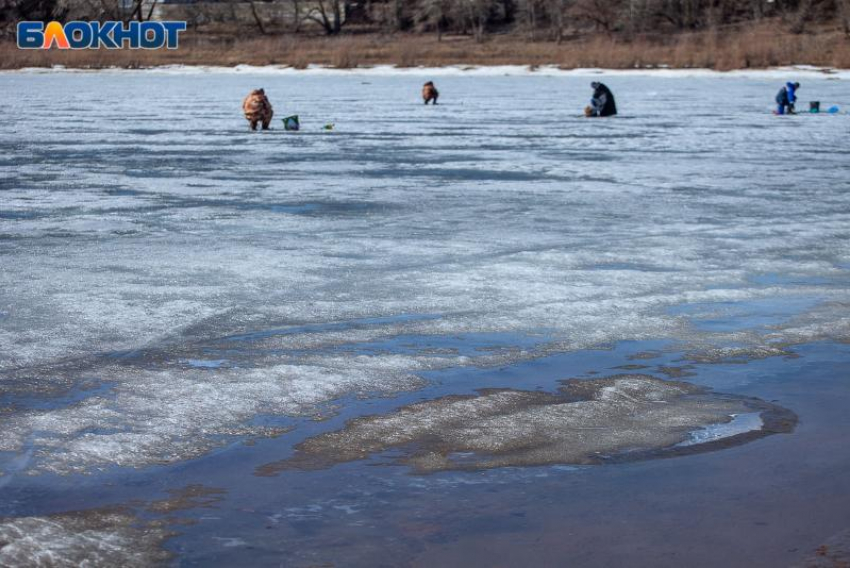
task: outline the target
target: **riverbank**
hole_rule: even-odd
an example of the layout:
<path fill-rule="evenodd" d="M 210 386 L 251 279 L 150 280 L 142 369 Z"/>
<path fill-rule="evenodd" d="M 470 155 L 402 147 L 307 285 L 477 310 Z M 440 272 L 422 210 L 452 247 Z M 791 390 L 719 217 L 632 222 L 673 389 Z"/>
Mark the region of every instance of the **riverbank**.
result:
<path fill-rule="evenodd" d="M 314 64 L 343 69 L 380 65 L 403 67 L 439 67 L 459 65 L 492 66 L 502 65 L 551 66 L 567 69 L 593 67 L 613 69 L 654 68 L 734 70 L 805 64 L 821 67 L 850 68 L 850 40 L 838 30 L 829 29 L 809 34 L 793 34 L 766 27 L 762 29 L 699 32 L 660 37 L 645 37 L 632 40 L 619 36 L 599 35 L 582 36 L 559 44 L 552 41 L 532 41 L 524 34 L 497 35 L 479 43 L 469 36 L 444 36 L 441 41 L 433 35 L 410 34 L 362 34 L 333 37 L 315 36 L 252 36 L 244 39 L 189 33 L 183 34 L 180 48 L 176 50 L 89 50 L 71 51 L 20 50 L 11 42 L 0 43 L 0 69 L 63 66 L 71 68 L 136 68 L 168 65 L 253 66 L 279 65 L 302 69 Z"/>

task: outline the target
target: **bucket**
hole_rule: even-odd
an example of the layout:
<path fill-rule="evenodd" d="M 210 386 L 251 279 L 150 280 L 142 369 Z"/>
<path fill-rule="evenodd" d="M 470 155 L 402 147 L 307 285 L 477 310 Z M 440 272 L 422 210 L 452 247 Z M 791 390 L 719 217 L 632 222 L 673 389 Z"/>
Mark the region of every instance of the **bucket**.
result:
<path fill-rule="evenodd" d="M 820 101 L 813 101 L 809 103 L 809 109 L 811 113 L 819 113 L 820 111 Z"/>

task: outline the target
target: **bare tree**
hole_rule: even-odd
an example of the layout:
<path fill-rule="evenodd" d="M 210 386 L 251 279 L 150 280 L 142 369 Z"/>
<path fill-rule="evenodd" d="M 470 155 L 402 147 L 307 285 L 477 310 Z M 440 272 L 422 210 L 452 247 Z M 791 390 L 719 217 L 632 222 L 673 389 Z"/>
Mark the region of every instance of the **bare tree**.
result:
<path fill-rule="evenodd" d="M 541 18 L 543 19 L 545 12 L 544 3 L 547 0 L 520 0 L 519 7 L 519 13 L 520 21 L 527 30 L 531 41 L 536 41 L 536 33 L 539 27 Z"/>
<path fill-rule="evenodd" d="M 140 22 L 145 21 L 150 19 L 157 3 L 157 0 L 152 1 L 146 13 L 144 7 L 145 0 L 133 0 L 131 11 L 130 11 L 128 20 L 136 19 Z"/>
<path fill-rule="evenodd" d="M 302 16 L 301 11 L 301 7 L 302 5 L 301 0 L 290 0 L 292 8 L 293 18 L 293 27 L 292 31 L 295 33 L 299 33 L 301 29 Z"/>
<path fill-rule="evenodd" d="M 436 32 L 438 41 L 442 41 L 442 35 L 445 27 L 449 20 L 451 12 L 451 0 L 418 0 L 416 4 L 414 15 L 414 20 L 419 24 L 429 30 L 433 29 Z"/>
<path fill-rule="evenodd" d="M 727 22 L 729 18 L 729 15 L 733 8 L 730 4 L 728 0 L 707 0 L 703 12 L 703 17 L 700 23 L 705 25 L 710 28 L 715 29 Z"/>
<path fill-rule="evenodd" d="M 654 27 L 658 22 L 658 14 L 655 0 L 629 0 L 628 13 L 628 19 L 629 33 L 633 35 L 646 32 Z"/>
<path fill-rule="evenodd" d="M 766 14 L 766 0 L 750 0 L 749 4 L 752 16 L 753 19 L 758 20 L 762 19 Z"/>
<path fill-rule="evenodd" d="M 258 13 L 255 1 L 253 0 L 248 0 L 248 2 L 251 12 L 253 18 L 261 34 L 264 35 L 266 34 L 266 29 L 262 20 L 262 19 Z"/>
<path fill-rule="evenodd" d="M 316 0 L 313 7 L 308 11 L 306 18 L 320 24 L 328 35 L 335 35 L 339 33 L 343 25 L 343 16 L 345 10 L 343 0 Z"/>
<path fill-rule="evenodd" d="M 465 4 L 468 17 L 473 30 L 476 42 L 483 42 L 491 11 L 494 7 L 490 0 L 460 0 Z"/>
<path fill-rule="evenodd" d="M 407 2 L 404 0 L 391 0 L 391 28 L 395 31 L 399 31 L 407 28 L 408 22 L 407 14 L 408 10 Z"/>
<path fill-rule="evenodd" d="M 703 14 L 701 0 L 659 0 L 658 13 L 661 18 L 668 21 L 680 30 L 698 28 Z"/>
<path fill-rule="evenodd" d="M 806 23 L 808 21 L 812 7 L 812 0 L 800 0 L 797 10 L 793 17 L 791 24 L 790 31 L 795 34 L 800 34 L 804 32 Z"/>
<path fill-rule="evenodd" d="M 850 0 L 836 0 L 837 14 L 841 22 L 845 35 L 850 37 Z"/>
<path fill-rule="evenodd" d="M 15 26 L 18 21 L 37 21 L 64 20 L 68 13 L 68 7 L 60 0 L 0 0 L 0 34 L 14 34 Z"/>
<path fill-rule="evenodd" d="M 562 43 L 564 35 L 564 30 L 567 11 L 570 9 L 570 0 L 548 0 L 548 10 L 550 21 L 550 27 L 553 31 L 553 35 L 558 44 Z"/>
<path fill-rule="evenodd" d="M 578 0 L 573 8 L 573 12 L 577 18 L 583 19 L 594 23 L 600 29 L 608 33 L 613 32 L 621 15 L 623 0 Z"/>

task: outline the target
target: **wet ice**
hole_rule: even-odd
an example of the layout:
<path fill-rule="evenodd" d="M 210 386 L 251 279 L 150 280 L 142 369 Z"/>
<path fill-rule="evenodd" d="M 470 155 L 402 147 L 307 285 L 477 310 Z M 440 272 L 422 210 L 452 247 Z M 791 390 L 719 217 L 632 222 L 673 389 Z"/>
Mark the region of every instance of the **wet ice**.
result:
<path fill-rule="evenodd" d="M 579 465 L 598 463 L 606 459 L 646 456 L 672 446 L 692 446 L 727 439 L 741 434 L 762 433 L 761 413 L 787 414 L 788 424 L 770 432 L 788 432 L 797 418 L 784 410 L 766 403 L 708 393 L 685 383 L 668 382 L 645 375 L 619 375 L 609 378 L 567 382 L 558 395 L 534 391 L 494 390 L 480 391 L 477 396 L 449 396 L 406 406 L 388 415 L 368 416 L 349 421 L 343 429 L 311 437 L 297 446 L 293 457 L 258 468 L 259 475 L 272 475 L 288 469 L 316 469 L 365 458 L 398 447 L 401 453 L 394 461 L 409 465 L 422 474 L 448 470 L 477 470 L 497 467 L 568 464 Z"/>
<path fill-rule="evenodd" d="M 193 458 L 221 442 L 221 436 L 270 434 L 250 422 L 257 414 L 301 414 L 330 398 L 416 388 L 425 369 L 502 363 L 553 351 L 580 349 L 624 339 L 673 339 L 703 353 L 782 353 L 784 343 L 847 337 L 848 195 L 847 116 L 770 117 L 776 75 L 675 77 L 637 74 L 606 77 L 621 103 L 623 117 L 606 122 L 579 119 L 591 76 L 444 76 L 440 81 L 445 105 L 422 108 L 415 74 L 378 76 L 297 74 L 108 72 L 1 74 L 0 163 L 0 392 L 20 396 L 64 390 L 87 378 L 116 384 L 112 390 L 51 408 L 0 408 L 0 450 L 18 452 L 35 432 L 37 471 L 74 472 L 112 465 L 141 466 Z M 744 303 L 766 298 L 799 302 L 802 312 L 757 330 L 734 327 L 702 329 L 690 314 L 670 310 L 680 304 Z M 263 86 L 277 109 L 302 116 L 304 132 L 250 134 L 238 110 L 242 95 L 256 86 Z M 502 333 L 509 345 L 454 354 L 392 350 L 394 337 Z M 810 75 L 804 82 L 805 91 L 847 107 L 845 81 Z M 529 334 L 546 339 L 533 345 L 509 339 Z M 212 370 L 191 361 L 229 361 Z M 21 99 L 29 101 L 27 115 L 15 112 Z M 325 122 L 336 122 L 334 133 L 319 130 Z"/>

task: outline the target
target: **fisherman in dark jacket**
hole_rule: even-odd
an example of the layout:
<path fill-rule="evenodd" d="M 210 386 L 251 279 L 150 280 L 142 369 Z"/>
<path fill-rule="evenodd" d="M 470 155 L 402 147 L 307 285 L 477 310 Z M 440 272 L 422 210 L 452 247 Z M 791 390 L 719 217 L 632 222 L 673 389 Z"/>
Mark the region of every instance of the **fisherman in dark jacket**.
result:
<path fill-rule="evenodd" d="M 789 114 L 795 114 L 796 92 L 800 87 L 800 83 L 796 82 L 788 82 L 777 94 L 775 99 L 777 104 L 777 109 L 776 114 L 780 115 Z"/>
<path fill-rule="evenodd" d="M 606 85 L 598 82 L 594 82 L 590 84 L 594 90 L 591 101 L 590 112 L 586 112 L 587 116 L 603 117 L 617 115 L 617 110 L 614 95 Z"/>

